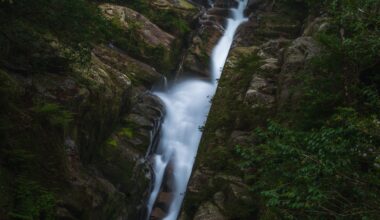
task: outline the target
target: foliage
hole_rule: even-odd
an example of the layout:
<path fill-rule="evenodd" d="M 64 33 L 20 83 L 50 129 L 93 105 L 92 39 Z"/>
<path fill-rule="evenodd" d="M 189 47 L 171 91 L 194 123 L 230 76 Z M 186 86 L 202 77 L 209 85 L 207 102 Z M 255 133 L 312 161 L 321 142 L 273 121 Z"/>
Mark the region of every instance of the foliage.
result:
<path fill-rule="evenodd" d="M 101 15 L 97 7 L 84 0 L 68 0 L 64 1 L 52 0 L 38 0 L 34 1 L 22 0 L 12 2 L 14 4 L 0 3 L 0 49 L 2 53 L 0 57 L 1 65 L 12 70 L 22 72 L 40 72 L 49 71 L 60 72 L 65 70 L 68 66 L 70 60 L 85 62 L 89 61 L 92 44 L 102 42 L 108 39 L 112 34 L 112 29 L 109 24 Z"/>
<path fill-rule="evenodd" d="M 380 42 L 379 38 L 380 32 L 380 17 L 378 16 L 380 12 L 380 2 L 371 0 L 360 1 L 356 0 L 355 1 L 349 0 L 336 0 L 328 3 L 326 7 L 332 19 L 333 24 L 339 31 L 339 35 L 332 35 L 329 37 L 340 37 L 334 42 L 338 45 L 332 44 L 326 44 L 330 47 L 336 48 L 338 47 L 345 56 L 360 67 L 365 67 L 379 59 Z"/>
<path fill-rule="evenodd" d="M 43 219 L 50 220 L 54 219 L 55 198 L 54 198 L 53 194 L 47 191 L 42 187 L 38 183 L 31 181 L 24 177 L 19 177 L 16 182 L 15 195 L 15 208 L 9 213 L 9 217 L 13 219 Z"/>
<path fill-rule="evenodd" d="M 360 67 L 368 66 L 379 59 L 380 41 L 379 37 L 380 33 L 380 19 L 379 15 L 380 11 L 380 2 L 376 0 L 333 0 L 329 1 L 307 0 L 302 2 L 304 4 L 312 11 L 325 11 L 330 18 L 331 24 L 333 27 L 326 37 L 319 40 L 327 46 L 336 52 L 339 52 L 337 50 L 348 59 Z M 283 2 L 295 4 L 301 2 L 294 0 L 282 0 Z"/>
<path fill-rule="evenodd" d="M 259 167 L 254 176 L 258 178 L 252 186 L 252 190 L 258 192 L 267 199 L 266 206 L 278 208 L 281 216 L 301 218 L 307 216 L 343 217 L 350 218 L 365 217 L 371 219 L 379 215 L 380 193 L 378 187 L 380 183 L 380 176 L 378 164 L 380 137 L 380 122 L 377 116 L 360 116 L 354 109 L 347 108 L 338 110 L 327 122 L 325 127 L 309 132 L 287 129 L 275 123 L 271 122 L 266 131 L 258 130 L 256 134 L 262 144 L 250 149 L 238 147 L 238 152 L 246 159 L 241 164 L 241 168 L 254 167 Z"/>
<path fill-rule="evenodd" d="M 324 52 L 306 64 L 305 71 L 300 72 L 297 79 L 300 83 L 294 88 L 301 95 L 291 108 L 278 109 L 277 114 L 270 117 L 269 123 L 253 132 L 255 140 L 250 146 L 235 146 L 236 151 L 240 156 L 240 167 L 253 192 L 262 200 L 261 217 L 297 219 L 377 219 L 380 215 L 380 200 L 379 196 L 380 176 L 379 164 L 380 152 L 380 112 L 379 54 L 380 48 L 380 19 L 379 15 L 380 1 L 335 0 L 333 1 L 303 1 L 310 11 L 323 11 L 329 16 L 330 26 L 327 31 L 318 35 L 317 39 L 324 47 Z M 285 1 L 292 4 L 300 1 Z"/>

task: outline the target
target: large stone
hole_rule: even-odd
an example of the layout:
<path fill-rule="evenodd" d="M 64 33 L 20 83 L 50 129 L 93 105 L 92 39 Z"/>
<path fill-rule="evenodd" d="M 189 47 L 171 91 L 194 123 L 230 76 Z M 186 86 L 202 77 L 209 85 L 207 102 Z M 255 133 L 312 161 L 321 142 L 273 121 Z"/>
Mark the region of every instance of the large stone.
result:
<path fill-rule="evenodd" d="M 188 191 L 192 193 L 199 193 L 202 188 L 202 186 L 207 186 L 209 181 L 210 181 L 210 173 L 208 173 L 208 171 L 204 169 L 196 169 L 193 173 L 188 185 Z"/>
<path fill-rule="evenodd" d="M 244 102 L 249 105 L 253 108 L 262 107 L 271 107 L 274 102 L 275 98 L 273 93 L 269 93 L 265 92 L 269 88 L 267 87 L 273 86 L 266 80 L 265 79 L 258 76 L 254 76 L 248 89 L 245 95 Z"/>
<path fill-rule="evenodd" d="M 163 217 L 165 217 L 167 213 L 158 207 L 157 207 L 153 209 L 151 215 L 149 219 L 152 220 L 160 220 L 165 218 Z"/>
<path fill-rule="evenodd" d="M 228 219 L 224 217 L 221 213 L 217 206 L 210 202 L 206 202 L 201 205 L 197 211 L 193 219 L 194 220 L 225 220 Z"/>
<path fill-rule="evenodd" d="M 327 31 L 330 27 L 331 27 L 330 22 L 328 17 L 318 17 L 316 18 L 309 18 L 309 21 L 305 28 L 303 32 L 303 36 L 314 36 L 319 33 Z"/>
<path fill-rule="evenodd" d="M 139 34 L 143 40 L 151 46 L 156 47 L 161 45 L 169 49 L 174 39 L 174 37 L 162 30 L 157 26 L 151 22 L 144 16 L 133 10 L 126 7 L 109 4 L 103 4 L 99 6 L 105 15 L 107 17 L 111 19 L 118 19 L 125 29 L 136 28 Z"/>
<path fill-rule="evenodd" d="M 199 74 L 206 77 L 209 77 L 210 59 L 212 52 L 214 46 L 220 37 L 221 33 L 217 25 L 215 25 L 216 21 L 212 21 L 210 26 L 207 22 L 209 22 L 209 16 L 206 21 L 202 21 L 207 25 L 204 25 L 200 32 L 195 35 L 192 40 L 192 44 L 185 56 L 183 63 L 182 68 L 179 72 L 188 73 L 194 73 Z"/>
<path fill-rule="evenodd" d="M 218 192 L 214 194 L 213 199 L 215 203 L 220 209 L 224 208 L 226 197 L 224 193 L 222 192 Z"/>
<path fill-rule="evenodd" d="M 292 105 L 298 98 L 301 94 L 291 90 L 300 82 L 297 79 L 297 74 L 300 74 L 306 67 L 309 61 L 318 54 L 319 54 L 321 49 L 319 44 L 311 37 L 300 37 L 293 41 L 291 45 L 285 50 L 283 57 L 283 64 L 281 68 L 281 72 L 278 83 L 279 85 L 277 96 L 278 108 L 284 107 L 286 105 Z"/>
<path fill-rule="evenodd" d="M 149 89 L 150 89 L 153 84 L 161 79 L 162 75 L 157 72 L 154 68 L 144 63 L 114 49 L 109 47 L 103 46 L 97 46 L 93 51 L 93 61 L 94 65 L 92 66 L 97 72 L 98 76 L 100 71 L 107 72 L 107 71 L 112 72 L 119 75 L 117 80 L 122 80 L 122 77 L 126 76 L 132 81 L 134 81 L 137 87 L 139 83 Z M 124 75 L 120 75 L 120 73 Z"/>

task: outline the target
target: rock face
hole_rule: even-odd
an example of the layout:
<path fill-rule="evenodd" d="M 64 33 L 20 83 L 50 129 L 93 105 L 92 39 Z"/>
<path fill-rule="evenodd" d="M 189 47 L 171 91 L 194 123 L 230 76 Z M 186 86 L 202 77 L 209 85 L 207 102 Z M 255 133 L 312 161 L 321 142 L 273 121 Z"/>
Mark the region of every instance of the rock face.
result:
<path fill-rule="evenodd" d="M 192 38 L 191 45 L 183 60 L 182 68 L 180 70 L 179 74 L 194 73 L 202 75 L 200 76 L 208 77 L 210 73 L 209 72 L 209 65 L 210 57 L 212 53 L 214 46 L 220 38 L 224 28 L 223 27 L 226 17 L 230 15 L 228 9 L 230 4 L 223 4 L 222 1 L 216 1 L 213 8 L 204 9 L 198 18 L 199 24 L 197 31 Z"/>
<path fill-rule="evenodd" d="M 320 52 L 320 47 L 312 37 L 316 32 L 324 30 L 328 27 L 327 18 L 307 18 L 300 8 L 290 9 L 275 1 L 259 0 L 251 0 L 248 5 L 246 13 L 249 17 L 249 21 L 241 26 L 236 35 L 234 45 L 227 60 L 225 65 L 205 128 L 199 150 L 195 167 L 188 188 L 181 219 L 259 219 L 262 211 L 258 203 L 250 192 L 245 182 L 250 180 L 243 180 L 233 156 L 236 146 L 244 146 L 256 142 L 250 135 L 252 130 L 265 123 L 267 118 L 275 113 L 277 108 L 291 107 L 293 103 L 297 102 L 297 93 L 294 89 L 298 84 L 297 75 L 302 74 L 311 59 Z M 223 10 L 217 10 L 219 14 L 223 14 Z"/>
<path fill-rule="evenodd" d="M 57 200 L 54 213 L 55 219 L 75 220 L 84 219 L 100 220 L 109 219 L 139 219 L 143 217 L 146 202 L 149 192 L 152 176 L 148 155 L 153 150 L 165 112 L 164 106 L 160 99 L 150 92 L 154 84 L 163 80 L 163 76 L 153 67 L 110 45 L 97 45 L 92 49 L 90 62 L 85 65 L 74 64 L 64 72 L 27 75 L 0 70 L 1 79 L 7 79 L 16 88 L 22 104 L 23 117 L 16 120 L 24 120 L 25 128 L 17 128 L 17 132 L 23 132 L 42 149 L 34 149 L 42 161 L 38 168 L 45 171 L 36 170 L 36 174 L 45 172 L 48 177 L 38 177 L 46 182 L 46 188 Z M 172 54 L 172 44 L 176 39 L 172 35 L 165 32 L 142 15 L 128 8 L 104 3 L 100 8 L 109 19 L 117 19 L 127 32 L 133 27 L 144 42 L 152 47 L 162 47 Z M 3 209 L 3 202 L 1 201 L 0 219 L 8 219 L 8 214 Z M 3 185 L 3 160 L 0 164 L 0 185 Z M 175 9 L 182 10 L 181 7 L 194 7 L 183 2 Z M 6 197 L 4 201 L 11 203 L 18 201 Z M 174 7 L 174 3 L 170 2 L 166 7 Z M 34 130 L 34 123 L 38 129 Z"/>
<path fill-rule="evenodd" d="M 282 108 L 288 103 L 295 103 L 297 100 L 297 93 L 290 90 L 297 82 L 294 76 L 301 71 L 305 69 L 307 61 L 308 61 L 320 52 L 320 47 L 317 43 L 312 37 L 307 37 L 303 36 L 294 40 L 288 48 L 284 52 L 283 57 L 283 64 L 281 68 L 281 73 L 278 80 L 278 92 L 277 96 L 278 104 L 278 108 Z"/>
<path fill-rule="evenodd" d="M 162 79 L 162 75 L 157 72 L 152 67 L 114 49 L 103 46 L 94 48 L 91 67 L 88 72 L 79 71 L 92 87 L 78 88 L 84 95 L 80 103 L 75 103 L 74 107 L 78 106 L 78 125 L 74 125 L 68 138 L 73 141 L 69 156 L 70 160 L 70 181 L 72 189 L 62 197 L 65 198 L 59 206 L 61 213 L 87 213 L 90 219 L 138 219 L 144 207 L 144 203 L 148 195 L 151 177 L 150 169 L 145 159 L 146 153 L 150 151 L 159 130 L 165 111 L 162 102 L 148 91 L 152 85 Z M 156 43 L 157 38 L 161 43 L 169 43 L 170 35 L 165 33 L 155 38 L 150 38 L 152 44 Z M 82 164 L 84 160 L 92 167 L 90 172 Z M 79 215 L 69 214 L 75 219 L 80 219 Z M 78 201 L 72 200 L 77 197 L 82 199 Z M 84 199 L 91 201 L 89 205 Z M 60 218 L 68 218 L 64 214 Z"/>
<path fill-rule="evenodd" d="M 173 36 L 163 31 L 144 16 L 137 12 L 126 7 L 119 6 L 110 4 L 104 4 L 99 6 L 103 12 L 108 18 L 113 19 L 117 19 L 121 23 L 123 27 L 127 30 L 131 28 L 136 28 L 139 34 L 143 40 L 151 46 L 156 47 L 161 45 L 166 48 L 170 48 L 172 41 L 173 43 L 174 38 Z"/>
<path fill-rule="evenodd" d="M 153 138 L 158 132 L 160 124 L 164 114 L 163 104 L 154 96 L 146 92 L 153 84 L 163 77 L 151 67 L 105 46 L 100 46 L 94 49 L 90 68 L 87 70 L 77 69 L 77 79 L 66 75 L 34 76 L 32 81 L 25 79 L 25 86 L 32 90 L 37 90 L 36 97 L 54 102 L 58 102 L 74 113 L 76 118 L 65 133 L 65 147 L 67 159 L 67 170 L 68 188 L 63 189 L 59 197 L 63 198 L 58 205 L 58 218 L 67 219 L 80 219 L 82 215 L 88 215 L 90 219 L 105 219 L 112 218 L 123 219 L 127 217 L 138 217 L 138 210 L 143 203 L 150 183 L 150 170 L 144 162 L 144 157 Z M 121 127 L 112 132 L 114 126 Z M 107 138 L 107 143 L 103 144 Z"/>
<path fill-rule="evenodd" d="M 220 212 L 217 206 L 210 202 L 205 202 L 207 203 L 202 204 L 198 210 L 194 217 L 194 220 L 226 220 L 226 219 Z"/>
<path fill-rule="evenodd" d="M 62 164 L 60 170 L 54 170 L 60 173 L 59 182 L 64 182 L 64 185 L 53 186 L 55 195 L 58 199 L 56 219 L 116 219 L 137 218 L 142 205 L 148 193 L 150 181 L 150 170 L 145 161 L 145 155 L 154 138 L 158 134 L 160 125 L 164 115 L 164 107 L 160 100 L 148 91 L 154 83 L 161 79 L 161 75 L 150 66 L 106 46 L 99 46 L 93 49 L 91 62 L 87 68 L 74 68 L 72 73 L 23 76 L 15 74 L 9 74 L 22 90 L 27 92 L 30 100 L 43 100 L 47 103 L 57 103 L 73 116 L 73 120 L 63 129 L 52 129 L 48 132 L 53 143 L 46 143 L 49 148 L 46 154 L 52 156 L 56 152 L 60 152 L 59 159 Z M 35 136 L 36 142 L 41 136 Z M 48 180 L 55 181 L 53 176 Z"/>

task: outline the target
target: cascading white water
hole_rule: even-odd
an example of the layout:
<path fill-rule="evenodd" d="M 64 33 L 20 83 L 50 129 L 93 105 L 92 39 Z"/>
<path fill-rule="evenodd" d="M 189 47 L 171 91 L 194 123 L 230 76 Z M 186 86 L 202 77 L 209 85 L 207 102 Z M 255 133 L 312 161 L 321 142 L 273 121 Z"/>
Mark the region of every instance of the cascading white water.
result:
<path fill-rule="evenodd" d="M 176 220 L 184 197 L 202 133 L 199 128 L 203 126 L 211 106 L 209 99 L 214 95 L 217 87 L 217 80 L 220 76 L 232 44 L 235 32 L 239 25 L 245 21 L 244 12 L 248 0 L 239 0 L 238 7 L 231 9 L 231 18 L 228 18 L 226 28 L 224 34 L 214 49 L 211 58 L 211 82 L 198 79 L 187 80 L 179 83 L 173 86 L 166 92 L 156 92 L 155 94 L 161 98 L 166 106 L 167 114 L 162 126 L 162 135 L 158 146 L 157 151 L 153 157 L 153 166 L 155 177 L 155 181 L 153 189 L 148 202 L 148 219 L 152 210 L 155 201 L 160 190 L 166 168 L 170 161 L 173 170 L 174 188 L 172 193 L 174 196 L 169 207 L 168 215 L 163 219 L 168 220 Z"/>

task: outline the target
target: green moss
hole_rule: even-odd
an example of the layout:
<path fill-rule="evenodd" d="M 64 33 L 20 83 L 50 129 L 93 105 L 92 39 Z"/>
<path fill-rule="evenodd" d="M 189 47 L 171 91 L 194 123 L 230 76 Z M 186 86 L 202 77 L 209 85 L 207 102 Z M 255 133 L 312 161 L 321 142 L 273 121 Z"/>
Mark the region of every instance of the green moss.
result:
<path fill-rule="evenodd" d="M 58 126 L 62 128 L 66 128 L 73 119 L 72 114 L 71 112 L 65 110 L 59 105 L 55 103 L 49 103 L 43 102 L 45 103 L 38 103 L 32 110 L 40 120 L 47 121 L 53 126 Z"/>
<path fill-rule="evenodd" d="M 107 145 L 108 146 L 112 148 L 117 148 L 118 146 L 117 141 L 114 139 L 110 138 L 109 140 L 108 138 Z"/>
<path fill-rule="evenodd" d="M 133 129 L 128 127 L 127 128 L 123 128 L 117 133 L 122 137 L 132 138 L 134 135 Z"/>
<path fill-rule="evenodd" d="M 205 135 L 214 136 L 214 132 L 219 129 L 223 130 L 227 136 L 236 126 L 235 122 L 237 118 L 241 118 L 243 123 L 241 126 L 249 126 L 251 122 L 257 119 L 255 116 L 253 111 L 240 100 L 239 101 L 236 97 L 245 92 L 249 86 L 252 78 L 252 73 L 258 72 L 258 68 L 260 64 L 260 58 L 255 54 L 250 54 L 239 57 L 238 61 L 233 64 L 226 66 L 222 77 L 219 81 L 219 89 L 212 100 L 213 104 L 210 115 L 206 124 Z"/>

